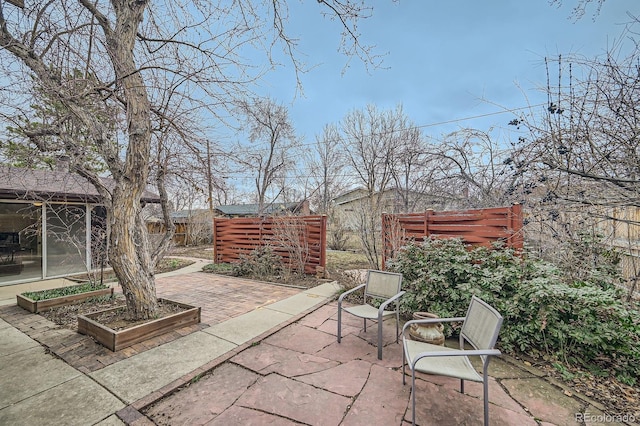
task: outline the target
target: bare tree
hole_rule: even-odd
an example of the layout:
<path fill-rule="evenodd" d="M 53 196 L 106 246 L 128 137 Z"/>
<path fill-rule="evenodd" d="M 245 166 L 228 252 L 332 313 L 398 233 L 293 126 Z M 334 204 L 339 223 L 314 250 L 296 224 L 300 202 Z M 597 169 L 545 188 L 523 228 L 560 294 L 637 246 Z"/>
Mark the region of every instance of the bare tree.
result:
<path fill-rule="evenodd" d="M 267 196 L 271 190 L 276 189 L 276 193 L 272 196 L 270 201 L 276 200 L 284 188 L 282 184 L 279 188 L 275 188 L 277 181 L 282 182 L 291 164 L 290 156 L 298 144 L 294 129 L 285 106 L 277 103 L 270 99 L 255 99 L 251 101 L 242 101 L 239 108 L 244 117 L 249 139 L 251 146 L 243 145 L 239 146 L 234 154 L 234 160 L 243 166 L 245 170 L 256 172 L 254 180 L 259 214 L 263 214 L 267 205 Z"/>
<path fill-rule="evenodd" d="M 281 248 L 287 251 L 289 255 L 289 268 L 291 272 L 304 275 L 305 271 L 305 266 L 310 255 L 307 227 L 305 222 L 301 218 L 289 215 L 274 216 L 274 228 L 273 230 L 276 247 Z"/>
<path fill-rule="evenodd" d="M 407 121 L 401 124 L 401 129 L 398 136 L 399 140 L 395 153 L 395 162 L 392 172 L 393 182 L 399 198 L 397 205 L 399 214 L 412 212 L 419 208 L 424 209 L 428 207 L 428 194 L 433 191 L 433 181 L 437 163 L 435 158 L 426 142 L 421 130 L 405 117 L 402 118 Z"/>
<path fill-rule="evenodd" d="M 640 171 L 640 82 L 640 51 L 637 46 L 626 58 L 620 60 L 612 53 L 601 59 L 565 62 L 560 57 L 558 71 L 558 85 L 554 87 L 548 86 L 549 103 L 545 109 L 513 120 L 511 124 L 526 129 L 529 133 L 529 137 L 521 139 L 515 150 L 513 161 L 526 168 L 538 182 L 537 190 L 545 190 L 546 199 L 558 199 L 577 204 L 613 206 L 640 206 L 640 195 L 638 191 L 638 179 Z"/>
<path fill-rule="evenodd" d="M 378 269 L 380 265 L 381 245 L 380 233 L 381 225 L 381 215 L 385 207 L 385 193 L 393 179 L 393 171 L 404 115 L 401 107 L 387 111 L 379 111 L 374 105 L 369 105 L 363 110 L 354 110 L 343 119 L 341 126 L 343 137 L 343 147 L 349 172 L 356 176 L 356 182 L 364 188 L 365 194 L 356 208 L 355 223 L 356 228 L 371 267 Z"/>
<path fill-rule="evenodd" d="M 572 11 L 571 16 L 574 20 L 578 20 L 582 18 L 585 14 L 588 8 L 594 3 L 595 10 L 593 14 L 593 20 L 599 15 L 604 4 L 606 0 L 578 0 Z M 559 8 L 566 1 L 560 0 L 550 0 L 549 3 Z"/>
<path fill-rule="evenodd" d="M 509 158 L 509 151 L 492 139 L 489 132 L 466 128 L 446 135 L 439 146 L 435 147 L 435 159 L 434 163 L 436 171 L 434 178 L 442 188 L 448 193 L 448 197 L 457 208 L 479 208 L 500 206 L 514 201 L 509 199 L 509 188 L 514 178 L 505 162 Z"/>
<path fill-rule="evenodd" d="M 638 229 L 640 223 L 635 212 L 640 206 L 639 184 L 640 160 L 640 52 L 637 42 L 637 35 L 629 30 L 623 37 L 631 46 L 619 44 L 604 56 L 595 58 L 560 58 L 546 61 L 548 104 L 543 108 L 533 109 L 510 122 L 524 133 L 516 144 L 510 161 L 515 175 L 519 175 L 518 190 L 528 195 L 527 204 L 529 215 L 529 241 L 538 247 L 541 255 L 561 260 L 569 271 L 597 267 L 593 261 L 600 258 L 595 255 L 585 257 L 579 262 L 574 249 L 578 247 L 584 254 L 587 240 L 591 249 L 606 250 L 612 245 L 627 253 L 630 260 L 637 259 L 636 247 L 638 242 L 621 237 L 620 229 Z"/>
<path fill-rule="evenodd" d="M 10 88 L 1 94 L 4 118 L 20 130 L 27 143 L 44 153 L 65 152 L 71 159 L 72 169 L 92 183 L 101 196 L 109 217 L 109 259 L 125 294 L 129 316 L 136 318 L 148 318 L 154 315 L 157 307 L 153 266 L 169 244 L 170 234 L 152 252 L 141 210 L 141 197 L 150 179 L 153 140 L 170 131 L 183 134 L 176 119 L 182 112 L 217 117 L 221 108 L 244 96 L 268 68 L 253 68 L 241 56 L 251 47 L 265 54 L 268 64 L 274 64 L 271 50 L 280 45 L 299 73 L 303 67 L 295 56 L 296 42 L 284 31 L 289 12 L 285 1 L 276 0 L 257 3 L 252 1 L 225 2 L 176 0 L 152 4 L 148 1 L 98 0 L 31 0 L 22 10 L 0 1 L 0 45 L 2 74 Z M 368 10 L 356 1 L 322 0 L 325 12 L 339 18 L 345 30 L 342 47 L 348 53 L 374 60 L 368 47 L 360 44 L 356 24 L 359 18 L 367 16 Z M 167 170 L 159 169 L 154 176 L 163 202 L 165 220 L 169 215 L 168 197 L 164 185 Z M 55 106 L 55 114 L 43 116 L 29 107 L 38 96 Z M 113 184 L 105 184 L 88 160 L 98 157 L 110 174 Z"/>
<path fill-rule="evenodd" d="M 329 124 L 324 126 L 322 134 L 315 137 L 315 142 L 307 153 L 306 160 L 306 168 L 310 177 L 309 182 L 315 207 L 318 213 L 325 214 L 330 214 L 331 204 L 331 200 L 345 190 L 349 182 L 344 171 L 345 170 L 344 157 L 341 150 L 342 138 L 336 125 Z"/>

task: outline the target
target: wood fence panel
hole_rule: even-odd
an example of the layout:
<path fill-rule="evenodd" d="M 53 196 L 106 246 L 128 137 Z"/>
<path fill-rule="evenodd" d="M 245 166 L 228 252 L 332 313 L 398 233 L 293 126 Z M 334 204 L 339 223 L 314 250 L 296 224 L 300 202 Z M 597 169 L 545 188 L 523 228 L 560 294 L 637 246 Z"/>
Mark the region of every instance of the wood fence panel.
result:
<path fill-rule="evenodd" d="M 291 254 L 303 249 L 305 273 L 315 273 L 317 267 L 326 267 L 326 216 L 291 216 L 256 218 L 214 218 L 213 234 L 214 258 L 215 263 L 229 263 L 238 262 L 242 256 L 247 256 L 254 250 L 263 246 L 269 246 L 288 264 L 292 264 Z M 287 237 L 291 240 L 297 239 L 297 241 L 287 243 Z"/>
<path fill-rule="evenodd" d="M 471 210 L 437 212 L 430 210 L 423 213 L 399 214 L 385 214 L 382 218 L 382 225 L 384 249 L 383 258 L 383 269 L 387 259 L 391 258 L 400 247 L 410 240 L 421 241 L 428 237 L 445 238 L 461 238 L 465 244 L 488 246 L 498 240 L 504 240 L 507 246 L 516 249 L 522 249 L 524 244 L 522 229 L 523 223 L 522 206 L 517 203 L 510 207 L 506 207 Z"/>

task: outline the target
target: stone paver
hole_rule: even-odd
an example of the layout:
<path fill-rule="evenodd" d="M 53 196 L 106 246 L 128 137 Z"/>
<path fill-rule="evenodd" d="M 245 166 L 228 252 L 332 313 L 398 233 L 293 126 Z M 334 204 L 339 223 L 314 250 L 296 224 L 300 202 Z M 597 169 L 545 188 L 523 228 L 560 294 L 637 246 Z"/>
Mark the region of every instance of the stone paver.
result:
<path fill-rule="evenodd" d="M 361 392 L 365 384 L 370 377 L 371 368 L 371 364 L 360 360 L 353 360 L 346 363 L 314 373 L 309 374 L 297 377 L 297 380 L 347 397 L 355 397 Z"/>
<path fill-rule="evenodd" d="M 483 403 L 482 399 L 463 394 L 453 389 L 422 380 L 416 380 L 416 422 L 423 425 L 477 425 L 482 423 L 483 413 Z M 489 411 L 491 425 L 536 425 L 535 420 L 530 416 L 517 413 L 491 404 Z M 411 407 L 409 406 L 406 416 L 406 420 L 411 422 Z"/>
<path fill-rule="evenodd" d="M 326 370 L 339 365 L 339 363 L 328 359 L 279 347 L 263 342 L 244 351 L 232 358 L 231 361 L 264 375 L 271 373 L 276 373 L 290 377 L 304 375 Z"/>
<path fill-rule="evenodd" d="M 376 365 L 372 365 L 370 376 L 364 388 L 344 420 L 344 425 L 355 426 L 367 426 L 373 422 L 383 425 L 400 425 L 407 409 L 410 392 L 408 386 L 402 386 L 401 375 L 396 371 Z"/>
<path fill-rule="evenodd" d="M 335 335 L 331 335 L 312 328 L 293 323 L 292 325 L 264 340 L 265 343 L 297 351 L 314 354 L 335 342 Z"/>
<path fill-rule="evenodd" d="M 230 407 L 246 389 L 256 382 L 260 375 L 232 364 L 224 364 L 205 377 L 193 383 L 178 394 L 168 397 L 147 411 L 147 415 L 158 425 L 169 425 L 182 424 L 187 425 L 204 424 L 210 421 Z"/>
<path fill-rule="evenodd" d="M 557 424 L 568 425 L 574 425 L 579 423 L 576 420 L 576 413 L 580 413 L 582 405 L 579 401 L 575 400 L 567 401 L 563 392 L 544 380 L 539 378 L 531 379 L 508 379 L 502 380 L 502 384 L 510 394 L 528 408 L 531 414 L 540 420 Z"/>
<path fill-rule="evenodd" d="M 301 424 L 279 416 L 237 406 L 234 405 L 206 425 L 209 426 L 218 426 L 241 425 L 257 425 L 286 426 L 300 425 Z"/>
<path fill-rule="evenodd" d="M 351 402 L 351 398 L 344 397 L 276 374 L 270 374 L 260 380 L 239 398 L 237 405 L 258 410 L 307 424 L 319 424 L 321 418 L 323 425 L 339 425 Z"/>

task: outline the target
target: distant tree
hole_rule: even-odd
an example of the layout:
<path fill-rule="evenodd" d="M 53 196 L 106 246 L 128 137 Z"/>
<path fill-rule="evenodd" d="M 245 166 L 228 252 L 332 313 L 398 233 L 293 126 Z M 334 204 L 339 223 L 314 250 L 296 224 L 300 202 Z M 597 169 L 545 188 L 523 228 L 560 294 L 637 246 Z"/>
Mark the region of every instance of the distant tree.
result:
<path fill-rule="evenodd" d="M 507 149 L 501 146 L 491 137 L 489 132 L 469 128 L 465 128 L 451 133 L 445 136 L 438 146 L 433 147 L 435 160 L 433 163 L 435 168 L 434 179 L 438 182 L 441 189 L 447 192 L 447 198 L 459 208 L 479 208 L 500 206 L 504 204 L 513 202 L 509 195 L 508 190 L 514 179 L 504 162 L 509 157 Z"/>
<path fill-rule="evenodd" d="M 398 213 L 408 213 L 413 212 L 417 209 L 424 209 L 428 207 L 428 193 L 432 191 L 435 167 L 434 157 L 421 130 L 409 121 L 400 124 L 401 128 L 398 135 L 398 145 L 395 151 L 394 162 L 392 173 L 393 184 L 399 197 L 398 208 Z M 404 116 L 402 120 L 409 120 Z"/>
<path fill-rule="evenodd" d="M 365 253 L 372 268 L 379 269 L 381 260 L 381 241 L 380 237 L 381 215 L 385 207 L 385 192 L 393 181 L 394 166 L 396 162 L 398 149 L 400 145 L 402 124 L 406 122 L 403 111 L 400 106 L 393 110 L 379 111 L 374 105 L 368 105 L 365 109 L 352 111 L 345 116 L 341 122 L 342 144 L 349 173 L 355 175 L 355 183 L 363 188 L 365 193 L 359 204 L 355 208 L 353 219 Z"/>
<path fill-rule="evenodd" d="M 299 144 L 286 107 L 270 99 L 255 99 L 251 101 L 244 101 L 240 103 L 239 110 L 243 116 L 249 139 L 250 145 L 241 144 L 234 150 L 234 160 L 242 165 L 243 169 L 255 174 L 254 181 L 259 214 L 263 214 L 268 204 L 268 191 L 273 190 L 279 179 L 283 179 L 292 163 L 291 156 Z M 278 193 L 271 197 L 271 201 L 275 200 L 284 187 L 280 186 Z"/>
<path fill-rule="evenodd" d="M 349 180 L 345 175 L 345 159 L 341 148 L 342 138 L 336 125 L 330 124 L 326 124 L 321 135 L 316 135 L 315 142 L 307 152 L 306 159 L 306 169 L 309 176 L 309 181 L 308 185 L 314 201 L 314 205 L 318 213 L 325 214 L 330 214 L 331 205 L 331 201 L 348 187 Z"/>

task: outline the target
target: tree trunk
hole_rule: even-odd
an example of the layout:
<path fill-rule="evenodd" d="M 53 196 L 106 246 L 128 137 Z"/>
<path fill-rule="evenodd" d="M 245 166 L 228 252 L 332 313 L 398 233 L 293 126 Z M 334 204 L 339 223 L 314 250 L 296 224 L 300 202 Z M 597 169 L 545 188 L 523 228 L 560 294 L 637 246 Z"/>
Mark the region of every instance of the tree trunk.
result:
<path fill-rule="evenodd" d="M 127 303 L 128 317 L 132 319 L 148 319 L 154 316 L 157 310 L 157 303 L 154 276 L 154 269 L 146 227 L 141 215 L 141 198 L 147 183 L 150 165 L 151 129 L 150 114 L 151 108 L 144 80 L 136 65 L 133 50 L 137 28 L 142 19 L 144 10 L 149 1 L 114 3 L 117 18 L 114 32 L 105 26 L 107 50 L 111 58 L 117 78 L 125 95 L 128 143 L 123 168 L 118 164 L 110 163 L 110 169 L 116 182 L 111 201 L 110 261 L 123 290 Z"/>
<path fill-rule="evenodd" d="M 128 319 L 148 319 L 153 317 L 157 310 L 157 302 L 154 275 L 154 268 L 146 226 L 142 218 L 141 211 L 140 197 L 134 196 L 135 192 L 127 189 L 130 184 L 118 183 L 113 195 L 113 201 L 110 220 L 110 227 L 109 254 L 110 262 L 121 286 L 126 299 Z"/>

